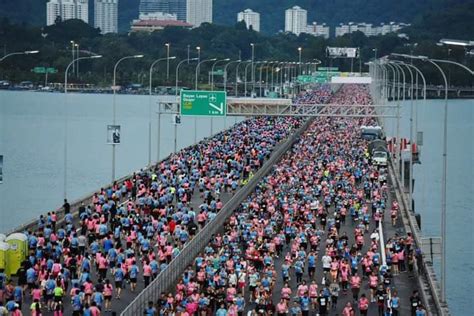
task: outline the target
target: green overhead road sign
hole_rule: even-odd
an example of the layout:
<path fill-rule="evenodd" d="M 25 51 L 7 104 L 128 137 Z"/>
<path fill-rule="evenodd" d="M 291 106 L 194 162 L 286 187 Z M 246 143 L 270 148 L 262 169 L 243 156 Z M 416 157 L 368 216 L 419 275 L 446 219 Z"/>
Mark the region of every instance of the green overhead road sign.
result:
<path fill-rule="evenodd" d="M 218 76 L 222 76 L 224 75 L 224 71 L 220 69 L 213 72 L 211 71 L 208 73 L 211 75 Z"/>
<path fill-rule="evenodd" d="M 37 67 L 33 68 L 32 72 L 37 73 L 44 73 L 46 72 L 46 68 L 44 67 Z"/>
<path fill-rule="evenodd" d="M 39 74 L 52 73 L 56 73 L 58 72 L 57 69 L 48 67 L 49 68 L 43 67 L 36 67 L 32 69 L 32 72 Z"/>
<path fill-rule="evenodd" d="M 339 71 L 338 67 L 318 67 L 318 71 L 337 71 L 335 72 Z"/>
<path fill-rule="evenodd" d="M 226 116 L 227 112 L 226 93 L 222 91 L 199 91 L 181 90 L 180 111 L 181 115 L 186 116 Z"/>

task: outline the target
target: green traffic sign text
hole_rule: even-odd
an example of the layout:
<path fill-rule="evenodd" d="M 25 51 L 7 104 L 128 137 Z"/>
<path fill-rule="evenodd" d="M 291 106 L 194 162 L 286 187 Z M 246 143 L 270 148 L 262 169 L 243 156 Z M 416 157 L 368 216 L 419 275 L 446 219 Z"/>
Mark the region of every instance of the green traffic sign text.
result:
<path fill-rule="evenodd" d="M 181 94 L 180 111 L 181 115 L 196 116 L 226 116 L 227 110 L 226 97 L 226 93 L 222 91 L 199 91 L 181 90 Z"/>

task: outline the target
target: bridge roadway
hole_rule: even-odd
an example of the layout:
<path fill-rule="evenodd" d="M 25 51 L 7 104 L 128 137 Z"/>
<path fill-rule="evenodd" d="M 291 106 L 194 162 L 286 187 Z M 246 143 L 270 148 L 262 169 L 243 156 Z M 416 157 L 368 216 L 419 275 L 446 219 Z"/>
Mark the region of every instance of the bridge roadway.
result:
<path fill-rule="evenodd" d="M 400 315 L 410 315 L 411 311 L 409 299 L 414 290 L 418 290 L 414 272 L 408 272 L 408 268 L 406 272 L 400 273 L 392 278 L 391 286 L 397 290 L 401 303 L 399 311 Z M 392 226 L 390 214 L 390 206 L 395 197 L 395 189 L 389 179 L 388 184 L 390 193 L 388 196 L 387 208 L 384 215 L 383 224 L 383 232 L 385 245 L 388 239 L 394 237 L 396 233 L 400 236 L 406 236 L 404 225 L 400 213 L 395 226 Z M 281 275 L 282 267 L 286 253 L 290 251 L 290 246 L 284 245 L 283 254 L 278 258 L 274 258 L 275 269 L 277 273 L 277 278 L 274 287 L 272 300 L 275 305 L 280 301 L 281 294 L 281 290 L 284 285 L 283 279 Z M 341 289 L 336 310 L 328 309 L 327 315 L 342 315 L 341 312 L 347 302 L 353 302 L 350 288 L 345 295 Z M 346 219 L 346 223 L 341 225 L 341 234 L 345 232 L 349 238 L 349 245 L 355 244 L 354 229 L 356 226 L 348 214 Z M 323 288 L 322 283 L 323 270 L 321 260 L 325 251 L 319 251 L 317 265 L 314 279 L 317 282 L 319 291 Z M 364 234 L 364 245 L 362 249 L 362 253 L 366 252 L 370 244 L 370 234 L 376 227 L 375 222 L 371 219 L 369 234 Z M 370 292 L 367 279 L 363 279 L 359 295 L 359 298 L 364 292 L 370 301 Z M 289 283 L 294 295 L 298 286 L 294 272 L 290 272 L 291 279 Z M 377 303 L 371 303 L 368 311 L 368 315 L 378 315 Z M 247 290 L 246 299 L 246 312 L 254 309 L 256 305 L 249 301 L 249 296 Z M 309 286 L 312 280 L 307 273 L 308 270 L 306 265 L 303 278 Z M 318 249 L 324 249 L 327 235 L 324 234 Z M 353 304 L 353 309 L 358 312 L 357 305 Z M 334 216 L 328 216 L 328 221 Z M 356 311 L 355 315 L 360 315 Z M 309 315 L 316 315 L 316 311 L 315 313 Z M 333 212 L 328 213 L 333 215 Z"/>

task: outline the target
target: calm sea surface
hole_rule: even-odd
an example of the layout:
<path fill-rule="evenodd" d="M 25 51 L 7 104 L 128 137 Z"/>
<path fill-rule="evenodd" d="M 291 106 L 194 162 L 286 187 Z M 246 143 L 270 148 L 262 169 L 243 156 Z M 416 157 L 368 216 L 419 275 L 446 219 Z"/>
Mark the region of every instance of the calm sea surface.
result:
<path fill-rule="evenodd" d="M 62 204 L 63 190 L 63 178 L 64 110 L 65 98 L 63 94 L 0 91 L 0 155 L 4 155 L 4 182 L 0 186 L 0 232 L 5 232 Z M 451 100 L 449 104 L 448 189 L 447 212 L 448 249 L 447 270 L 447 294 L 452 314 L 462 316 L 469 312 L 471 307 L 471 286 L 474 282 L 473 220 L 474 190 L 473 153 L 474 123 L 474 100 Z M 112 95 L 68 94 L 68 196 L 71 201 L 111 182 L 111 146 L 106 144 L 106 126 L 112 123 Z M 418 108 L 418 129 L 424 131 L 424 143 L 421 155 L 422 164 L 415 166 L 415 208 L 422 216 L 422 231 L 427 236 L 438 236 L 440 229 L 440 198 L 441 184 L 443 101 L 434 100 Z M 149 97 L 118 95 L 117 100 L 117 124 L 122 126 L 122 144 L 117 146 L 116 177 L 124 176 L 148 164 L 148 151 Z M 171 115 L 161 115 L 161 144 L 160 159 L 166 156 L 173 150 L 174 130 Z M 177 141 L 179 149 L 194 143 L 194 118 L 183 118 L 183 124 L 178 126 Z M 152 111 L 152 161 L 157 161 L 157 98 L 153 98 Z M 197 118 L 197 140 L 208 137 L 211 131 L 209 118 Z M 410 103 L 403 104 L 401 128 L 402 136 L 409 137 L 409 125 Z M 242 119 L 231 117 L 226 119 L 213 119 L 214 133 Z M 386 119 L 387 135 L 395 135 L 395 123 L 393 119 Z"/>
<path fill-rule="evenodd" d="M 473 213 L 474 195 L 474 100 L 450 100 L 448 104 L 448 162 L 447 195 L 447 298 L 451 313 L 456 316 L 472 315 L 472 285 L 474 281 L 474 217 Z M 421 214 L 422 231 L 425 236 L 440 236 L 441 206 L 442 154 L 443 135 L 444 100 L 429 100 L 424 107 L 421 100 L 418 109 L 418 119 L 413 121 L 418 123 L 418 130 L 424 132 L 424 144 L 421 148 L 421 165 L 414 165 L 414 173 L 415 185 L 414 189 L 415 211 Z M 410 102 L 402 103 L 401 137 L 409 138 L 410 134 L 409 130 Z M 386 131 L 389 136 L 396 136 L 396 119 L 387 119 L 386 124 Z M 439 275 L 440 260 L 434 259 L 435 267 Z"/>

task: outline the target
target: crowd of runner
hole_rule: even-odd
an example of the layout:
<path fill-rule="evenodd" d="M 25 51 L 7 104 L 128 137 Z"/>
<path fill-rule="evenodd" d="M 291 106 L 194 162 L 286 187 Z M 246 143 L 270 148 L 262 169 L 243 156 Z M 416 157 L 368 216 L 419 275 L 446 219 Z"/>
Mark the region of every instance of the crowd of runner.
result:
<path fill-rule="evenodd" d="M 298 142 L 260 183 L 257 188 L 228 220 L 226 225 L 183 274 L 172 293 L 163 293 L 159 299 L 144 307 L 144 315 L 291 315 L 328 314 L 333 310 L 344 316 L 367 313 L 375 309 L 381 316 L 388 311 L 397 316 L 402 305 L 410 305 L 413 316 L 425 315 L 416 291 L 410 298 L 399 297 L 392 280 L 399 273 L 412 270 L 414 263 L 411 237 L 395 235 L 386 242 L 386 256 L 382 259 L 377 224 L 385 216 L 391 216 L 395 225 L 398 215 L 398 204 L 389 199 L 387 185 L 379 170 L 371 164 L 366 142 L 359 137 L 359 126 L 374 123 L 366 119 L 319 118 L 314 121 Z M 39 218 L 37 230 L 28 232 L 30 255 L 14 282 L 0 276 L 0 311 L 7 310 L 10 315 L 63 315 L 66 306 L 72 315 L 101 315 L 112 309 L 113 301 L 120 299 L 124 291 L 138 292 L 136 280 L 143 279 L 145 287 L 165 268 L 197 231 L 216 216 L 225 202 L 224 196 L 233 194 L 264 162 L 278 143 L 301 125 L 302 120 L 294 118 L 255 118 L 240 123 L 208 140 L 174 154 L 150 171 L 137 172 L 131 179 L 95 194 L 91 205 L 81 207 L 79 222 L 67 211 L 64 224 L 59 225 L 55 212 Z M 347 85 L 334 95 L 325 87 L 298 96 L 296 101 L 302 103 L 371 104 L 367 87 Z"/>
<path fill-rule="evenodd" d="M 112 301 L 120 299 L 125 291 L 137 292 L 137 280 L 144 279 L 144 287 L 163 270 L 200 228 L 215 217 L 223 205 L 223 197 L 232 195 L 263 164 L 277 144 L 300 126 L 302 119 L 294 118 L 253 118 L 240 123 L 216 136 L 173 154 L 150 171 L 140 171 L 123 183 L 116 183 L 112 188 L 102 189 L 93 196 L 91 205 L 82 205 L 79 209 L 79 219 L 74 218 L 66 201 L 64 222 L 59 223 L 58 216 L 54 211 L 40 217 L 35 229 L 27 232 L 29 248 L 29 256 L 20 269 L 16 278 L 8 279 L 4 272 L 0 270 L 0 316 L 5 312 L 15 316 L 22 315 L 100 315 L 112 310 Z"/>
<path fill-rule="evenodd" d="M 382 258 L 377 227 L 384 216 L 398 216 L 398 203 L 389 201 L 387 184 L 377 168 L 371 164 L 366 141 L 359 136 L 360 125 L 375 123 L 367 120 L 321 118 L 314 121 L 298 142 L 260 183 L 254 193 L 247 198 L 228 220 L 223 232 L 214 236 L 210 243 L 187 269 L 172 293 L 162 293 L 157 302 L 151 302 L 143 309 L 146 315 L 256 315 L 324 315 L 334 312 L 344 316 L 367 315 L 369 309 L 377 315 L 399 315 L 403 303 L 415 315 L 426 315 L 417 292 L 410 297 L 399 298 L 393 279 L 400 272 L 413 269 L 414 262 L 406 254 L 413 254 L 411 238 L 395 235 L 386 242 L 386 257 Z M 370 103 L 366 87 L 346 86 L 329 101 L 345 104 L 359 104 L 365 100 Z"/>
<path fill-rule="evenodd" d="M 326 104 L 330 100 L 333 95 L 330 84 L 324 84 L 318 85 L 313 87 L 313 89 L 306 91 L 304 91 L 294 98 L 293 102 L 299 104 Z"/>

